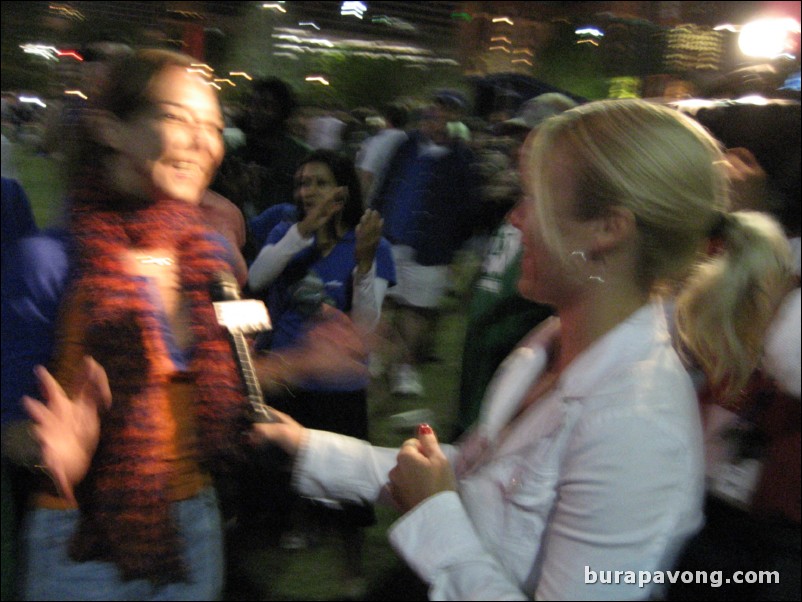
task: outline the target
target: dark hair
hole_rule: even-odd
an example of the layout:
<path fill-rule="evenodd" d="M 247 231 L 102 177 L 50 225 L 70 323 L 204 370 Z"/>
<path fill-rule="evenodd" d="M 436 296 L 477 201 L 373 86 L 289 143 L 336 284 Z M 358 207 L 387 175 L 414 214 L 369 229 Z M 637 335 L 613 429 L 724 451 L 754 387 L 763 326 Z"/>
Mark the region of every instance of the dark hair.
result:
<path fill-rule="evenodd" d="M 298 165 L 298 169 L 309 163 L 321 163 L 326 165 L 331 171 L 338 186 L 345 186 L 348 192 L 344 202 L 342 217 L 343 223 L 349 230 L 359 224 L 363 211 L 363 204 L 361 186 L 353 161 L 345 155 L 331 150 L 320 149 L 312 152 Z M 302 204 L 299 208 L 299 220 L 303 220 L 305 213 Z"/>
<path fill-rule="evenodd" d="M 67 143 L 67 160 L 65 168 L 68 178 L 76 178 L 88 167 L 98 166 L 110 151 L 97 137 L 95 126 L 91 118 L 94 111 L 107 111 L 121 120 L 127 120 L 151 105 L 150 86 L 154 79 L 165 70 L 171 67 L 187 68 L 193 63 L 193 59 L 187 55 L 162 49 L 144 49 L 131 54 L 120 55 L 111 61 L 109 71 L 96 97 L 90 99 L 85 109 L 81 109 Z"/>
<path fill-rule="evenodd" d="M 275 77 L 270 77 L 255 80 L 252 87 L 252 95 L 258 95 L 266 93 L 271 95 L 275 100 L 278 106 L 278 114 L 282 122 L 287 121 L 297 107 L 297 100 L 290 86 L 280 79 Z"/>
<path fill-rule="evenodd" d="M 150 106 L 151 102 L 149 97 L 151 81 L 168 67 L 190 67 L 193 61 L 192 57 L 172 51 L 157 49 L 146 49 L 113 61 L 106 84 L 94 104 L 95 108 L 109 111 L 119 118 L 123 120 Z"/>
<path fill-rule="evenodd" d="M 395 128 L 402 129 L 406 124 L 408 120 L 409 114 L 406 108 L 398 105 L 389 105 L 384 107 L 382 113 L 390 125 Z"/>

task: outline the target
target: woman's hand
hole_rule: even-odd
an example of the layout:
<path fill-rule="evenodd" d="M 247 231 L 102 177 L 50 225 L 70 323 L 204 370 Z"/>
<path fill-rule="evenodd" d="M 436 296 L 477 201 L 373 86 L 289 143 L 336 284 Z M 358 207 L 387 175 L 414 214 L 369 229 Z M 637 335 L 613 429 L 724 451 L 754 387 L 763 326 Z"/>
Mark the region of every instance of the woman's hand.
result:
<path fill-rule="evenodd" d="M 369 208 L 362 216 L 355 230 L 356 239 L 355 246 L 355 258 L 359 275 L 366 274 L 370 269 L 375 258 L 376 251 L 382 235 L 383 221 L 379 213 Z"/>
<path fill-rule="evenodd" d="M 111 395 L 105 370 L 89 356 L 83 358 L 82 369 L 77 378 L 77 392 L 71 400 L 59 384 L 45 368 L 38 365 L 35 369 L 46 404 L 27 396 L 22 400 L 34 424 L 32 433 L 41 448 L 41 466 L 52 478 L 60 494 L 70 501 L 75 502 L 73 488 L 86 476 L 100 437 L 100 425 L 99 412 L 111 406 Z"/>
<path fill-rule="evenodd" d="M 334 188 L 327 198 L 311 207 L 301 221 L 297 225 L 298 230 L 303 238 L 307 238 L 323 226 L 337 213 L 342 210 L 347 189 L 343 186 Z"/>
<path fill-rule="evenodd" d="M 418 437 L 405 441 L 399 451 L 396 465 L 389 473 L 389 490 L 399 510 L 404 514 L 427 498 L 444 491 L 457 491 L 456 478 L 448 460 L 442 452 L 436 437 L 429 425 L 423 424 L 418 427 Z"/>
<path fill-rule="evenodd" d="M 279 447 L 292 457 L 296 455 L 302 443 L 306 429 L 296 421 L 288 415 L 271 407 L 270 412 L 275 422 L 254 424 L 250 434 L 250 439 L 253 444 L 258 445 L 270 443 Z"/>
<path fill-rule="evenodd" d="M 287 386 L 291 386 L 308 379 L 330 380 L 335 379 L 357 380 L 367 378 L 367 350 L 362 336 L 349 317 L 339 310 L 324 303 L 314 320 L 310 329 L 295 346 L 254 358 L 254 368 L 264 391 L 275 391 Z"/>

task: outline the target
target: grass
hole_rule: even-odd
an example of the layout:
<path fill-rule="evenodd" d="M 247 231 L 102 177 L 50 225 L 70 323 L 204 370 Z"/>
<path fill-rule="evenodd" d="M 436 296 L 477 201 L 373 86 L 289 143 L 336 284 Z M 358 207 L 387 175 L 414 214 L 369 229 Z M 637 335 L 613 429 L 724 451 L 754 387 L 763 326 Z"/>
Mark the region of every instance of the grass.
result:
<path fill-rule="evenodd" d="M 320 545 L 308 550 L 286 551 L 277 546 L 278 532 L 270 531 L 229 532 L 229 577 L 225 600 L 328 600 L 351 599 L 388 600 L 426 600 L 426 591 L 391 548 L 386 537 L 387 529 L 398 516 L 392 509 L 377 507 L 377 524 L 367 529 L 364 556 L 367 593 L 353 598 L 345 589 L 340 574 L 342 548 L 335 536 L 322 532 Z M 390 394 L 388 380 L 374 379 L 369 390 L 369 415 L 371 439 L 374 444 L 395 447 L 413 434 L 411 425 L 401 430 L 391 417 L 399 413 L 423 409 L 430 410 L 431 423 L 444 440 L 452 430 L 456 408 L 456 399 L 465 322 L 463 299 L 458 296 L 446 299 L 438 327 L 435 353 L 442 360 L 424 366 L 423 379 L 427 394 L 424 398 L 402 398 Z M 16 147 L 14 159 L 18 177 L 29 196 L 38 225 L 44 227 L 54 225 L 59 219 L 61 200 L 64 193 L 56 161 L 23 147 Z M 472 268 L 465 262 L 457 272 L 458 288 L 464 290 Z"/>
<path fill-rule="evenodd" d="M 26 146 L 18 144 L 14 146 L 13 163 L 16 170 L 17 178 L 22 185 L 31 203 L 37 224 L 41 229 L 55 225 L 60 218 L 64 186 L 59 173 L 59 165 L 53 158 L 39 154 Z"/>

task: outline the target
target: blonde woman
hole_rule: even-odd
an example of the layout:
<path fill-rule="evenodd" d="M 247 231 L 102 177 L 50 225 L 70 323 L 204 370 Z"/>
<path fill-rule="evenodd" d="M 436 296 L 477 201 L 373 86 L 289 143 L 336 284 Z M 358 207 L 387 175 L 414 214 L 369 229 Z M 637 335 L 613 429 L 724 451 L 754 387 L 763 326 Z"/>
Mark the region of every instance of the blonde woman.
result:
<path fill-rule="evenodd" d="M 640 101 L 613 101 L 587 104 L 546 121 L 528 141 L 521 166 L 526 196 L 515 211 L 514 222 L 523 232 L 523 255 L 519 289 L 525 297 L 555 306 L 558 315 L 533 331 L 502 365 L 488 391 L 478 424 L 457 446 L 439 445 L 431 428 L 422 424 L 416 438 L 405 441 L 400 450 L 376 449 L 363 442 L 301 427 L 286 417 L 282 423 L 257 427 L 259 433 L 296 455 L 295 482 L 305 494 L 374 500 L 384 494 L 404 515 L 390 531 L 391 544 L 429 586 L 431 599 L 638 599 L 653 596 L 660 570 L 669 569 L 679 549 L 702 523 L 703 456 L 700 420 L 695 390 L 672 344 L 659 294 L 662 285 L 696 272 L 693 284 L 679 299 L 681 329 L 691 353 L 707 353 L 709 377 L 730 391 L 744 383 L 758 355 L 751 347 L 782 297 L 783 281 L 791 275 L 783 232 L 769 218 L 755 214 L 727 214 L 727 184 L 721 151 L 715 141 L 696 123 L 670 109 Z M 723 241 L 714 269 L 702 252 L 712 235 Z M 762 300 L 753 303 L 756 281 L 761 285 Z M 740 278 L 716 278 L 719 272 L 740 274 Z"/>

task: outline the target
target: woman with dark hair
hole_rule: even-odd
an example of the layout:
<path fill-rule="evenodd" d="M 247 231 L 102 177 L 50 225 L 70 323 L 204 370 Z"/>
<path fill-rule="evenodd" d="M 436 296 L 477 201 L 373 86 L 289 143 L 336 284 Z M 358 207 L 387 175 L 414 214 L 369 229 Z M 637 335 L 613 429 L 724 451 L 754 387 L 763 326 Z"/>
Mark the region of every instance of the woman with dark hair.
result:
<path fill-rule="evenodd" d="M 223 156 L 223 121 L 217 97 L 204 80 L 191 71 L 191 57 L 160 50 L 142 50 L 112 66 L 107 82 L 81 119 L 71 167 L 69 233 L 69 284 L 52 296 L 59 315 L 53 365 L 57 383 L 43 367 L 36 369 L 47 405 L 28 398 L 23 402 L 33 422 L 21 420 L 3 428 L 4 453 L 38 475 L 24 533 L 24 599 L 215 599 L 221 597 L 223 582 L 223 535 L 211 471 L 237 455 L 248 419 L 244 389 L 225 330 L 218 324 L 209 290 L 220 274 L 233 271 L 224 238 L 209 228 L 198 205 Z M 273 374 L 264 384 L 291 378 L 292 365 L 308 366 L 314 355 L 298 349 L 288 352 L 278 367 L 265 357 L 256 368 Z M 36 290 L 19 290 L 23 303 L 4 305 L 3 318 L 28 319 L 43 306 Z M 39 256 L 40 264 L 19 253 L 17 263 L 44 271 L 55 258 Z M 55 315 L 41 313 L 41 321 L 55 320 Z M 327 361 L 338 358 L 329 348 Z"/>
<path fill-rule="evenodd" d="M 296 198 L 299 214 L 297 223 L 284 222 L 275 227 L 250 269 L 249 282 L 252 292 L 265 293 L 273 324 L 271 351 L 278 353 L 290 346 L 316 321 L 322 304 L 331 305 L 349 314 L 358 330 L 366 335 L 378 324 L 385 291 L 396 279 L 389 243 L 381 237 L 382 221 L 376 210 L 363 211 L 360 183 L 353 162 L 343 155 L 328 150 L 319 150 L 310 154 L 301 164 L 296 174 Z M 293 392 L 292 396 L 271 400 L 271 404 L 316 427 L 363 438 L 367 438 L 367 378 L 339 377 L 310 380 Z M 374 522 L 372 508 L 350 505 L 337 519 L 346 538 L 347 557 L 361 548 L 360 528 Z M 354 555 L 349 577 L 359 577 L 358 555 Z M 303 543 L 290 541 L 288 536 L 285 542 L 289 548 Z"/>

